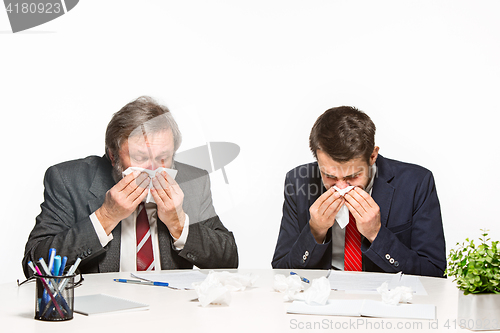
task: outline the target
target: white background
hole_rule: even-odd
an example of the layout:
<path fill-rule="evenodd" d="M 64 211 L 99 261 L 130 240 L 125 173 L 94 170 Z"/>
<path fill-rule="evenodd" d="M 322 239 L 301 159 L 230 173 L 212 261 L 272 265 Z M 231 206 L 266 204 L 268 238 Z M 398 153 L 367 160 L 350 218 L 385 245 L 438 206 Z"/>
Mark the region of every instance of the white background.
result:
<path fill-rule="evenodd" d="M 499 212 L 499 141 L 497 137 L 500 83 L 500 26 L 498 1 L 229 1 L 108 1 L 84 0 L 65 16 L 22 33 L 12 34 L 6 13 L 0 10 L 0 45 L 1 175 L 3 180 L 1 188 L 0 282 L 11 282 L 22 277 L 21 262 L 25 244 L 43 200 L 43 175 L 48 166 L 67 160 L 104 153 L 104 131 L 113 113 L 139 95 L 150 95 L 169 106 L 179 124 L 185 140 L 179 151 L 200 146 L 209 141 L 232 141 L 241 147 L 241 154 L 226 167 L 229 185 L 225 184 L 220 170 L 211 174 L 215 206 L 224 224 L 235 233 L 242 268 L 269 268 L 277 238 L 281 216 L 284 177 L 287 170 L 313 160 L 308 148 L 308 136 L 315 119 L 328 108 L 341 105 L 353 105 L 368 113 L 377 126 L 376 142 L 384 156 L 422 165 L 433 171 L 441 203 L 447 250 L 466 237 L 477 237 L 482 227 L 489 228 L 493 238 L 500 239 Z"/>

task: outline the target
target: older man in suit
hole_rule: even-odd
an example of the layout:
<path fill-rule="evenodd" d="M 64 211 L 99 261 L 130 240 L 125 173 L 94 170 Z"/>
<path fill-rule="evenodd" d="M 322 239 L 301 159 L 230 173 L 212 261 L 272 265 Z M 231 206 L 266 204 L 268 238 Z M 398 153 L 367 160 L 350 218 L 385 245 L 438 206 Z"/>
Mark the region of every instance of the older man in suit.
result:
<path fill-rule="evenodd" d="M 385 158 L 378 154 L 380 148 L 374 145 L 375 125 L 366 114 L 352 107 L 331 108 L 318 118 L 310 134 L 310 148 L 318 161 L 300 166 L 288 172 L 285 182 L 285 199 L 280 231 L 272 263 L 273 268 L 292 268 L 333 269 L 355 271 L 402 272 L 406 274 L 425 275 L 442 277 L 446 266 L 445 244 L 439 203 L 432 172 L 422 167 Z"/>
<path fill-rule="evenodd" d="M 232 233 L 225 228 L 216 214 L 212 203 L 208 173 L 204 170 L 174 161 L 174 155 L 181 142 L 181 136 L 176 123 L 168 109 L 148 97 L 141 97 L 126 105 L 114 115 L 106 130 L 106 155 L 102 157 L 94 156 L 55 165 L 47 170 L 44 181 L 45 191 L 40 213 L 26 245 L 23 266 L 26 277 L 32 274 L 27 263 L 43 257 L 47 259 L 50 248 L 55 248 L 60 256 L 68 256 L 68 263 L 74 262 L 79 256 L 82 260 L 80 270 L 85 273 L 119 271 L 150 270 L 190 268 L 194 265 L 200 268 L 234 268 L 238 266 L 237 247 Z M 160 169 L 152 178 L 143 169 L 156 170 L 163 168 L 178 170 L 175 180 L 164 169 Z M 143 203 L 149 192 L 155 202 Z M 131 173 L 123 174 L 130 167 L 135 167 Z"/>

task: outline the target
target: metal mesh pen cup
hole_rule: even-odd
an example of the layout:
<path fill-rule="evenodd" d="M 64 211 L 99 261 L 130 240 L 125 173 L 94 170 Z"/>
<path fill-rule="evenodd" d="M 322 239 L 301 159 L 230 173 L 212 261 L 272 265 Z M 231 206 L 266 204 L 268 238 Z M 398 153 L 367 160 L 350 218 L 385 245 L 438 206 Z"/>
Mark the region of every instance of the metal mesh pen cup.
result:
<path fill-rule="evenodd" d="M 34 319 L 46 321 L 63 321 L 73 319 L 74 301 L 74 281 L 75 275 L 65 276 L 48 276 L 35 274 L 36 282 L 35 313 Z"/>

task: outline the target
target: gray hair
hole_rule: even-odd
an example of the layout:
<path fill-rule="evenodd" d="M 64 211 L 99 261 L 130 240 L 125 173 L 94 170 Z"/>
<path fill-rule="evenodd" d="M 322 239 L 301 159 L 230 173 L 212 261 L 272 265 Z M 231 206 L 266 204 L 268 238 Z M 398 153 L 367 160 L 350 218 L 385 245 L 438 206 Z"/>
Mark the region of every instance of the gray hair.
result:
<path fill-rule="evenodd" d="M 110 158 L 110 154 L 117 160 L 120 147 L 129 137 L 146 133 L 154 133 L 170 129 L 172 130 L 174 142 L 174 153 L 178 149 L 182 141 L 182 137 L 177 124 L 172 115 L 167 107 L 158 103 L 152 98 L 148 96 L 142 96 L 127 104 L 114 114 L 106 129 L 105 140 L 105 152 L 107 157 Z"/>

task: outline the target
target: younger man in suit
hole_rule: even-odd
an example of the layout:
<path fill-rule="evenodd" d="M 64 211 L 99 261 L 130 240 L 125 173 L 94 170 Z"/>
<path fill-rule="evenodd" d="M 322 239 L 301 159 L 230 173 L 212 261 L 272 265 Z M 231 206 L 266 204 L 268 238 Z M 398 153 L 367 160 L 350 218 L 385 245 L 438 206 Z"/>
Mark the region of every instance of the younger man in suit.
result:
<path fill-rule="evenodd" d="M 27 263 L 43 257 L 48 261 L 49 248 L 55 248 L 60 256 L 68 256 L 68 265 L 81 257 L 80 271 L 84 273 L 102 272 L 191 268 L 195 265 L 200 268 L 236 268 L 238 264 L 237 248 L 232 233 L 223 226 L 212 205 L 209 177 L 206 171 L 174 161 L 174 155 L 181 143 L 181 134 L 169 110 L 149 97 L 141 97 L 126 105 L 114 115 L 107 127 L 105 141 L 106 155 L 102 157 L 92 156 L 51 166 L 46 172 L 44 198 L 39 216 L 26 244 L 23 266 L 26 277 L 32 274 Z M 152 181 L 147 173 L 137 170 L 124 176 L 123 172 L 130 167 L 147 169 L 168 168 L 178 170 L 175 180 L 164 171 L 154 174 Z M 151 183 L 154 202 L 144 203 Z"/>
<path fill-rule="evenodd" d="M 329 109 L 316 120 L 310 135 L 310 148 L 318 162 L 302 165 L 288 172 L 285 181 L 285 196 L 282 221 L 272 264 L 273 268 L 298 268 L 378 271 L 442 277 L 446 266 L 445 244 L 439 203 L 432 173 L 422 167 L 385 158 L 378 154 L 379 148 L 374 144 L 375 125 L 365 113 L 354 108 L 344 106 Z"/>

